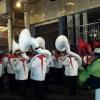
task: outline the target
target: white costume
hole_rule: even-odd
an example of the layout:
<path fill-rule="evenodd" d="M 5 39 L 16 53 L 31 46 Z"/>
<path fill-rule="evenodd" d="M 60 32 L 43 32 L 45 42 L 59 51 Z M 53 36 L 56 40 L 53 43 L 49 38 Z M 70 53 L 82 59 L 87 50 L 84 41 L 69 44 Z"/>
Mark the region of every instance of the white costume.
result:
<path fill-rule="evenodd" d="M 67 53 L 63 56 L 65 56 L 62 63 L 65 67 L 65 74 L 66 78 L 68 85 L 67 83 L 68 86 L 70 95 L 75 95 L 76 94 L 77 84 L 78 69 L 78 68 L 82 63 L 81 57 L 75 53 L 71 51 L 70 52 L 70 48 L 67 37 L 63 36 L 65 35 L 60 35 L 56 40 L 55 45 L 57 50 L 59 50 L 61 52 L 65 52 Z"/>
<path fill-rule="evenodd" d="M 6 55 L 3 57 L 3 61 L 4 71 L 5 74 L 5 71 L 7 68 L 8 59 L 8 55 Z"/>
<path fill-rule="evenodd" d="M 78 65 L 79 67 L 82 63 L 82 60 L 80 56 L 77 54 L 71 51 L 70 52 L 70 48 L 67 37 L 63 36 L 65 35 L 60 35 L 56 40 L 55 45 L 57 50 L 61 52 L 66 51 L 66 52 L 68 55 L 69 56 L 76 57 L 74 58 L 78 61 Z"/>
<path fill-rule="evenodd" d="M 16 57 L 15 55 L 11 54 L 9 54 L 8 57 L 7 61 L 8 59 L 7 64 L 7 71 L 9 80 L 9 84 L 10 90 L 11 92 L 15 92 L 15 77 L 14 66 L 15 68 L 14 64 Z"/>
<path fill-rule="evenodd" d="M 39 81 L 44 81 L 45 80 L 46 70 L 47 65 L 47 61 L 46 57 L 40 54 L 39 54 L 34 57 L 32 59 L 30 63 L 31 63 L 31 77 L 30 75 L 31 79 Z"/>
<path fill-rule="evenodd" d="M 3 74 L 4 74 L 2 61 L 1 59 L 0 64 L 0 94 L 2 92 L 4 88 L 3 85 Z"/>
<path fill-rule="evenodd" d="M 50 67 L 54 67 L 54 69 L 57 65 L 57 60 L 54 55 L 52 55 L 52 59 L 50 63 Z"/>
<path fill-rule="evenodd" d="M 65 67 L 65 75 L 68 76 L 77 76 L 78 74 L 78 66 L 79 68 L 77 61 L 77 59 L 76 61 L 74 57 L 68 58 L 70 57 L 66 57 L 63 61 L 62 63 Z"/>
<path fill-rule="evenodd" d="M 3 73 L 3 66 L 1 60 L 0 62 L 0 77 L 2 77 Z"/>
<path fill-rule="evenodd" d="M 45 90 L 44 87 L 45 86 L 44 83 L 46 72 L 46 66 L 50 63 L 51 59 L 51 54 L 48 50 L 40 48 L 40 46 L 36 39 L 32 37 L 31 36 L 29 30 L 25 29 L 23 29 L 20 34 L 19 39 L 19 45 L 21 49 L 22 52 L 24 52 L 22 55 L 22 57 L 29 60 L 29 58 L 26 54 L 25 52 L 28 51 L 28 50 L 30 47 L 31 46 L 33 50 L 37 53 L 38 53 L 36 56 L 31 59 L 31 67 L 30 65 L 31 69 L 31 76 L 32 82 L 34 85 L 34 89 L 33 87 L 34 91 L 35 89 L 36 95 L 37 100 L 44 100 L 44 96 L 42 95 L 44 95 L 43 91 Z M 41 54 L 41 58 L 40 56 Z"/>
<path fill-rule="evenodd" d="M 18 80 L 27 80 L 28 78 L 28 69 L 29 69 L 26 63 L 28 61 L 20 57 L 18 57 L 14 60 L 17 60 L 12 64 L 14 65 L 15 79 Z M 16 43 L 16 42 L 13 37 L 13 50 L 12 48 L 13 54 L 16 50 L 20 50 L 20 47 L 18 43 Z"/>
<path fill-rule="evenodd" d="M 14 70 L 15 72 L 15 79 L 18 80 L 27 80 L 28 78 L 28 67 L 26 63 L 25 59 L 22 59 L 20 58 L 16 61 Z"/>
<path fill-rule="evenodd" d="M 19 95 L 17 99 L 23 100 L 22 99 L 24 98 L 25 94 L 26 87 L 27 83 L 28 75 L 28 69 L 29 69 L 26 63 L 27 61 L 27 60 L 19 56 L 21 56 L 21 53 L 18 57 L 17 55 L 16 61 L 13 63 L 14 67 L 15 76 L 16 82 L 16 91 Z M 18 45 L 14 39 L 13 40 L 13 51 L 12 49 L 13 53 L 17 50 L 20 50 L 19 54 L 21 52 L 19 44 Z"/>
<path fill-rule="evenodd" d="M 62 57 L 58 57 L 57 60 L 57 64 L 56 68 L 59 69 L 63 67 L 62 64 Z"/>
<path fill-rule="evenodd" d="M 7 69 L 7 73 L 12 74 L 14 74 L 14 66 L 15 68 L 14 64 L 14 60 L 17 59 L 10 56 L 12 56 L 11 54 L 8 58 Z"/>

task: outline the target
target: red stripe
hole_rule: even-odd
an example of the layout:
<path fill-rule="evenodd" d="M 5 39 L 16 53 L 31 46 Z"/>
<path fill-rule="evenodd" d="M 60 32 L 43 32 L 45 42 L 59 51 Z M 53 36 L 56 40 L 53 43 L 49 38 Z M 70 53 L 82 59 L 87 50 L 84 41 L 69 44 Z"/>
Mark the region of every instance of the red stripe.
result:
<path fill-rule="evenodd" d="M 72 65 L 72 61 L 71 57 L 73 56 L 67 56 L 70 58 L 70 62 L 72 66 L 72 67 L 74 71 L 73 63 Z"/>
<path fill-rule="evenodd" d="M 43 72 L 43 58 L 46 56 L 42 55 L 38 55 L 37 57 L 41 60 L 41 69 Z"/>

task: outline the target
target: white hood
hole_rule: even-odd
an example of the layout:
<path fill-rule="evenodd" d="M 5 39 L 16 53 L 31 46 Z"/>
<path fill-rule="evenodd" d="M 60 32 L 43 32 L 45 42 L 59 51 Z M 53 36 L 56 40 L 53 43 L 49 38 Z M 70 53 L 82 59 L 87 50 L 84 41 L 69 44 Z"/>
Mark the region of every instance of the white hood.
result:
<path fill-rule="evenodd" d="M 67 37 L 63 36 L 65 35 L 62 35 L 58 36 L 55 42 L 56 49 L 59 51 L 65 51 L 65 49 L 67 53 L 68 52 L 70 51 L 70 48 Z"/>
<path fill-rule="evenodd" d="M 41 37 L 37 37 L 36 40 L 39 44 L 40 47 L 44 49 L 45 49 L 45 40 Z"/>

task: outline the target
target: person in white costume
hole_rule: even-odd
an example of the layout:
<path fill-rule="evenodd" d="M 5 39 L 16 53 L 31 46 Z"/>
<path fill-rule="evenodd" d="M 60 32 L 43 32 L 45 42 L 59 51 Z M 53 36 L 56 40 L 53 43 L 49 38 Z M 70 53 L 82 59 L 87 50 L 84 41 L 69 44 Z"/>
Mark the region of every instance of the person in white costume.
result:
<path fill-rule="evenodd" d="M 27 65 L 27 60 L 26 60 L 23 58 L 19 56 L 16 60 L 15 65 L 14 71 L 15 71 L 16 87 L 17 91 L 17 92 L 19 95 L 18 100 L 23 100 L 25 96 L 25 92 L 27 85 L 28 75 L 28 71 L 29 69 Z"/>
<path fill-rule="evenodd" d="M 19 39 L 19 43 L 22 53 L 23 51 L 22 57 L 23 57 L 29 60 L 29 58 L 26 54 L 25 52 L 28 51 L 29 47 L 31 46 L 33 49 L 37 54 L 32 58 L 30 62 L 31 74 L 30 76 L 32 80 L 33 88 L 35 90 L 36 98 L 38 100 L 44 100 L 44 94 L 45 86 L 45 82 L 46 68 L 49 63 L 50 63 L 51 59 L 51 54 L 48 50 L 40 48 L 39 45 L 39 44 L 35 38 L 31 37 L 29 30 L 25 29 L 23 29 L 20 34 Z"/>
<path fill-rule="evenodd" d="M 14 65 L 14 61 L 16 58 L 16 57 L 13 53 L 12 55 L 12 51 L 11 50 L 9 54 L 8 55 L 7 64 L 6 68 L 7 66 L 7 73 L 9 81 L 9 84 L 10 92 L 15 92 L 16 91 L 15 88 L 15 78 Z"/>
<path fill-rule="evenodd" d="M 3 69 L 4 65 L 3 67 L 3 62 L 1 58 L 0 60 L 0 93 L 2 93 L 4 89 L 3 84 L 3 76 L 4 72 Z"/>
<path fill-rule="evenodd" d="M 65 72 L 64 73 L 66 77 L 66 83 L 68 87 L 70 95 L 75 95 L 76 93 L 77 88 L 78 76 L 78 70 L 79 66 L 77 61 L 78 60 L 74 58 L 76 57 L 71 56 L 73 57 L 69 56 L 67 56 L 62 60 L 62 64 L 63 64 L 65 68 Z M 66 53 L 65 55 L 67 55 Z"/>
<path fill-rule="evenodd" d="M 54 82 L 58 83 L 56 84 L 61 84 L 63 80 L 63 71 L 62 60 L 61 53 L 58 51 L 53 50 L 51 51 L 52 53 L 52 60 L 51 64 L 50 73 L 51 78 L 54 78 Z"/>
<path fill-rule="evenodd" d="M 39 81 L 44 81 L 45 80 L 46 68 L 47 65 L 46 64 L 47 60 L 45 56 L 41 54 L 36 55 L 33 59 L 32 57 L 32 59 L 30 63 L 31 63 L 31 77 L 30 75 L 31 79 Z M 38 63 L 39 63 L 39 64 L 38 65 Z"/>
<path fill-rule="evenodd" d="M 48 91 L 48 87 L 49 79 L 49 75 L 50 63 L 46 66 L 45 81 L 45 83 L 44 81 L 45 85 L 46 93 Z M 43 49 L 45 49 L 45 41 L 43 37 L 37 37 L 36 40 L 39 44 L 39 48 L 40 47 Z M 51 61 L 50 60 L 50 62 L 51 62 Z"/>
<path fill-rule="evenodd" d="M 13 62 L 15 75 L 16 85 L 16 90 L 18 94 L 17 100 L 23 100 L 25 96 L 25 92 L 27 85 L 28 73 L 29 69 L 27 64 L 27 60 L 23 58 L 22 58 L 20 49 L 19 44 L 18 45 L 14 39 L 13 40 L 13 54 L 14 52 L 17 53 L 17 59 L 16 57 L 14 64 Z"/>
<path fill-rule="evenodd" d="M 68 42 L 67 37 L 66 37 L 63 35 L 59 36 L 56 40 L 55 45 L 58 51 L 59 50 L 61 53 L 62 51 L 63 60 L 62 58 L 62 63 L 65 67 L 65 73 L 67 84 L 69 90 L 69 94 L 71 95 L 75 95 L 76 93 L 77 86 L 78 72 L 78 68 L 82 63 L 81 57 L 75 53 L 71 51 L 70 52 L 70 47 Z"/>
<path fill-rule="evenodd" d="M 56 59 L 56 67 L 55 65 L 56 70 L 55 74 L 56 78 L 58 84 L 62 84 L 63 82 L 64 70 L 62 63 L 62 58 L 61 53 L 57 51 L 57 55 L 59 55 L 55 57 Z"/>

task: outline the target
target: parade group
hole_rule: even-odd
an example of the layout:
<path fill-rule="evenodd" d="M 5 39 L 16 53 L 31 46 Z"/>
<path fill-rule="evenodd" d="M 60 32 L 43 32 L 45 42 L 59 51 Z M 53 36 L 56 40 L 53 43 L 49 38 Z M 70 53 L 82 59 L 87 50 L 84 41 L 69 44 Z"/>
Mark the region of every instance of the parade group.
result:
<path fill-rule="evenodd" d="M 52 78 L 52 77 L 56 79 L 58 84 L 59 83 L 64 83 L 67 87 L 69 91 L 69 95 L 74 96 L 77 92 L 77 88 L 82 85 L 89 88 L 94 90 L 95 92 L 95 100 L 100 100 L 100 48 L 98 47 L 94 48 L 94 50 L 91 50 L 91 48 L 84 48 L 87 44 L 84 45 L 83 41 L 84 40 L 80 39 L 79 50 L 79 52 L 72 51 L 70 48 L 70 45 L 68 40 L 66 36 L 62 35 L 58 36 L 56 40 L 55 41 L 55 46 L 56 50 L 52 49 L 53 50 L 47 50 L 45 47 L 45 42 L 43 38 L 42 37 L 38 37 L 36 38 L 32 37 L 28 29 L 23 29 L 20 34 L 19 37 L 19 43 L 16 43 L 14 39 L 13 38 L 13 43 L 12 50 L 8 53 L 5 54 L 1 54 L 0 59 L 0 92 L 1 94 L 4 90 L 4 76 L 8 77 L 9 81 L 9 84 L 10 92 L 14 92 L 18 95 L 16 99 L 17 100 L 24 100 L 25 93 L 25 89 L 29 87 L 27 85 L 31 84 L 32 90 L 34 90 L 34 94 L 36 98 L 32 100 L 46 100 L 45 96 L 48 92 L 48 79 Z M 85 50 L 85 55 L 84 53 Z M 85 85 L 82 84 L 84 83 Z"/>

